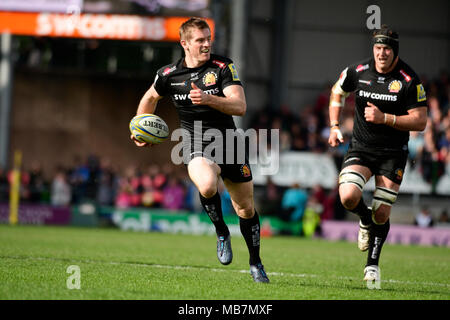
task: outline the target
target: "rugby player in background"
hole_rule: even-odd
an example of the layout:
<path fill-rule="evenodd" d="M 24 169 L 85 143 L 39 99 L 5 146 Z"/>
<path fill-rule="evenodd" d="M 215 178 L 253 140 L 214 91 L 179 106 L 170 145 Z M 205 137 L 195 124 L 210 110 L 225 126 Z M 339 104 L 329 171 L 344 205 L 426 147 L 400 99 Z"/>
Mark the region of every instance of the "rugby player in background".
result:
<path fill-rule="evenodd" d="M 383 244 L 387 237 L 390 226 L 389 219 L 392 206 L 396 201 L 407 160 L 408 150 L 409 131 L 421 131 L 425 129 L 427 121 L 427 104 L 425 91 L 416 73 L 399 56 L 399 34 L 384 24 L 380 29 L 374 31 L 372 39 L 373 48 L 373 57 L 347 67 L 333 87 L 330 98 L 329 113 L 331 129 L 328 142 L 333 148 L 344 141 L 339 126 L 339 119 L 346 98 L 351 92 L 355 93 L 355 111 L 353 131 L 349 149 L 344 159 L 339 177 L 339 194 L 343 206 L 360 217 L 358 239 L 358 246 L 361 251 L 368 251 L 367 261 L 364 271 L 364 280 L 371 283 L 380 280 L 379 258 Z M 375 176 L 375 190 L 371 207 L 367 207 L 362 197 L 364 186 L 371 176 Z"/>

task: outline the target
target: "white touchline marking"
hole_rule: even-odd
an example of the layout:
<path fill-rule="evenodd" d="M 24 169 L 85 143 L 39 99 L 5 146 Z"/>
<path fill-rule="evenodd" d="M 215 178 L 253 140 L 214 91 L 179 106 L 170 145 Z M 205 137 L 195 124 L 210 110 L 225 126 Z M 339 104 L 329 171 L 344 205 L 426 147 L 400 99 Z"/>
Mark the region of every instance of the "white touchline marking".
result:
<path fill-rule="evenodd" d="M 146 263 L 121 262 L 97 260 L 84 260 L 65 258 L 37 257 L 6 256 L 5 256 L 1 256 L 1 258 L 19 259 L 26 260 L 38 260 L 61 261 L 67 261 L 81 263 L 97 263 L 115 265 L 126 265 L 142 267 L 149 267 L 165 269 L 186 270 L 201 270 L 217 272 L 227 272 L 246 273 L 250 273 L 249 270 L 225 269 L 196 266 L 166 265 Z M 380 282 L 414 285 L 421 285 L 445 287 L 450 287 L 450 284 L 429 282 L 404 281 L 392 279 L 385 279 Z M 315 278 L 320 277 L 320 275 L 312 274 L 302 274 L 278 272 L 265 272 L 270 276 L 282 276 L 306 278 Z M 347 276 L 327 276 L 330 278 L 341 280 L 347 280 L 364 281 L 359 278 Z"/>

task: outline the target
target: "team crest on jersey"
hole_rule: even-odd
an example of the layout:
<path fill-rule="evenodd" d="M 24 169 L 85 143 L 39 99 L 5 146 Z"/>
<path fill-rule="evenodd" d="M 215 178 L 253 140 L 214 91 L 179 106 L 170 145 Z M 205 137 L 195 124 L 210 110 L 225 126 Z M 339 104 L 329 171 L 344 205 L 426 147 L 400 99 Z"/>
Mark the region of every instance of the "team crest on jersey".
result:
<path fill-rule="evenodd" d="M 418 85 L 417 86 L 417 102 L 421 102 L 426 100 L 426 94 L 423 86 L 422 85 L 422 84 Z"/>
<path fill-rule="evenodd" d="M 241 172 L 243 177 L 250 177 L 251 173 L 249 166 L 247 164 L 243 164 L 243 166 L 242 164 L 240 170 Z"/>
<path fill-rule="evenodd" d="M 402 86 L 402 83 L 400 81 L 396 80 L 395 80 L 391 82 L 390 83 L 388 87 L 389 91 L 389 92 L 393 93 L 397 93 L 401 90 Z"/>
<path fill-rule="evenodd" d="M 211 72 L 206 73 L 203 77 L 203 84 L 208 87 L 208 86 L 215 85 L 217 81 L 217 77 L 216 73 L 211 71 Z"/>

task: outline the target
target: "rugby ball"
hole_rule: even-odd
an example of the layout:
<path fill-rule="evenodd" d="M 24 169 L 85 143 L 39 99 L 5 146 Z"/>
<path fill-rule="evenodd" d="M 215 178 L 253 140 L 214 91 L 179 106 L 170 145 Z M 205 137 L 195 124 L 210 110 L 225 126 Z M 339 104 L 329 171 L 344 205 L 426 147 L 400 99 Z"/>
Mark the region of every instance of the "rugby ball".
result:
<path fill-rule="evenodd" d="M 140 114 L 131 119 L 129 124 L 129 128 L 131 133 L 138 141 L 153 144 L 160 144 L 168 138 L 169 134 L 169 129 L 167 125 L 163 119 L 156 115 L 152 114 Z"/>

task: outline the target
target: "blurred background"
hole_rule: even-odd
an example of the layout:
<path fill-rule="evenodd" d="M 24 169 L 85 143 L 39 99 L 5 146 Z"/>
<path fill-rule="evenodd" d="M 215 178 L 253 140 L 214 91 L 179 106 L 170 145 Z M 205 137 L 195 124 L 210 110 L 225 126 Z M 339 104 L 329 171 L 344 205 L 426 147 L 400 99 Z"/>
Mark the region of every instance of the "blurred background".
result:
<path fill-rule="evenodd" d="M 128 122 L 135 114 L 139 100 L 152 83 L 156 70 L 182 56 L 182 49 L 178 42 L 178 26 L 191 15 L 207 18 L 214 32 L 214 53 L 233 58 L 245 87 L 248 109 L 244 117 L 235 119 L 238 126 L 244 129 L 280 129 L 280 171 L 274 176 L 260 175 L 257 165 L 253 166 L 256 206 L 261 215 L 271 220 L 266 233 L 286 233 L 298 235 L 320 235 L 327 221 L 352 221 L 357 219 L 340 205 L 336 188 L 337 174 L 349 143 L 335 149 L 328 148 L 328 105 L 331 86 L 345 67 L 372 55 L 370 33 L 366 23 L 371 15 L 366 9 L 371 5 L 379 6 L 381 22 L 392 26 L 400 35 L 400 55 L 420 76 L 427 93 L 430 119 L 425 132 L 411 133 L 409 161 L 397 203 L 393 206 L 391 220 L 394 224 L 447 228 L 450 203 L 450 3 L 445 0 L 415 1 L 346 1 L 344 6 L 340 1 L 248 0 L 5 0 L 0 3 L 1 60 L 0 79 L 0 220 L 7 224 L 14 177 L 19 180 L 19 223 L 56 223 L 92 226 L 107 225 L 146 230 L 162 228 L 154 222 L 146 224 L 136 212 L 156 212 L 172 222 L 176 214 L 186 217 L 202 212 L 196 189 L 189 180 L 184 165 L 174 166 L 170 159 L 171 149 L 176 142 L 168 141 L 154 148 L 137 148 L 129 139 Z M 171 101 L 165 97 L 156 110 L 173 131 L 178 126 L 179 120 Z M 342 122 L 343 132 L 348 142 L 353 124 L 354 96 L 346 100 Z M 221 187 L 224 215 L 234 217 L 227 192 Z M 370 205 L 373 180 L 365 188 L 365 201 Z"/>

